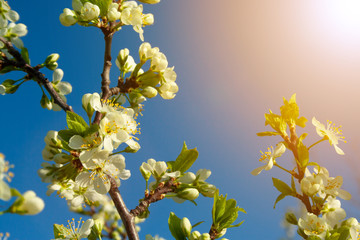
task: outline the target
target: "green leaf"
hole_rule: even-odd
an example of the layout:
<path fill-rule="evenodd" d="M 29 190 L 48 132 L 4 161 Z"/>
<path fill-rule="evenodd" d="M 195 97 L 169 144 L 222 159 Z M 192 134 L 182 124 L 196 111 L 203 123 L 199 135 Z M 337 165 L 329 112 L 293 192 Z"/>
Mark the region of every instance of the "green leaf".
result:
<path fill-rule="evenodd" d="M 198 157 L 198 152 L 196 148 L 192 149 L 188 149 L 185 142 L 184 143 L 181 152 L 175 161 L 170 163 L 171 169 L 173 171 L 179 171 L 182 173 L 183 173 L 189 169 L 196 160 Z"/>
<path fill-rule="evenodd" d="M 0 74 L 4 74 L 15 70 L 19 70 L 15 67 L 11 66 L 6 66 L 8 67 L 3 67 L 5 68 L 1 69 Z"/>
<path fill-rule="evenodd" d="M 95 124 L 93 124 L 87 129 L 86 130 L 84 133 L 84 136 L 88 136 L 93 134 L 94 133 L 98 132 L 99 128 L 99 125 Z"/>
<path fill-rule="evenodd" d="M 173 212 L 171 212 L 168 220 L 169 228 L 172 235 L 176 240 L 186 240 L 186 237 L 182 230 L 180 225 L 181 221 L 181 219 L 176 216 Z"/>
<path fill-rule="evenodd" d="M 67 129 L 63 130 L 60 130 L 58 133 L 58 134 L 62 140 L 63 140 L 68 143 L 71 137 L 75 135 L 78 135 L 78 132 L 72 129 Z"/>
<path fill-rule="evenodd" d="M 195 227 L 200 225 L 201 224 L 205 222 L 206 221 L 201 221 L 197 223 L 193 225 L 192 224 L 192 228 L 196 228 Z"/>
<path fill-rule="evenodd" d="M 281 193 L 277 198 L 274 204 L 273 208 L 275 209 L 277 203 L 283 199 L 288 195 Z"/>
<path fill-rule="evenodd" d="M 338 239 L 339 240 L 347 240 L 350 235 L 350 228 L 345 227 L 343 228 L 339 228 L 342 229 L 342 230 Z"/>
<path fill-rule="evenodd" d="M 296 188 L 294 178 L 295 177 L 291 176 L 291 187 L 293 192 L 296 193 Z"/>
<path fill-rule="evenodd" d="M 264 131 L 266 132 L 261 132 L 257 133 L 257 136 L 263 137 L 264 136 L 271 136 L 280 135 L 280 133 L 278 132 Z"/>
<path fill-rule="evenodd" d="M 27 64 L 30 64 L 29 54 L 27 48 L 23 47 L 21 50 L 21 55 L 23 59 L 24 59 Z"/>
<path fill-rule="evenodd" d="M 98 236 L 95 230 L 94 229 L 94 225 L 91 229 L 91 232 L 87 238 L 89 240 L 97 240 L 98 238 Z"/>
<path fill-rule="evenodd" d="M 287 184 L 280 180 L 275 178 L 272 178 L 273 182 L 273 184 L 277 189 L 277 190 L 286 195 L 292 195 L 293 193 L 293 191 Z"/>
<path fill-rule="evenodd" d="M 82 117 L 75 113 L 70 111 L 67 111 L 66 122 L 67 120 L 68 128 L 73 130 L 76 131 L 79 135 L 83 135 L 84 133 L 89 127 L 88 125 Z"/>
<path fill-rule="evenodd" d="M 309 161 L 309 152 L 307 147 L 303 144 L 303 140 L 307 135 L 307 133 L 303 133 L 298 140 L 297 148 L 298 150 L 299 163 L 301 167 L 305 168 L 307 165 Z"/>

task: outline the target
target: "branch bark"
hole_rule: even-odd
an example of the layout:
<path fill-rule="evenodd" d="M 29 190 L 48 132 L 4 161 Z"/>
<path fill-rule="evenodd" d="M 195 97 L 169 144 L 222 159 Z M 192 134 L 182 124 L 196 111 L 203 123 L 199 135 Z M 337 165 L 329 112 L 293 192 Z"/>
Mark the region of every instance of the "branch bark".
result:
<path fill-rule="evenodd" d="M 109 176 L 110 181 L 111 185 L 109 193 L 114 203 L 116 208 L 119 213 L 125 227 L 129 240 L 139 240 L 139 237 L 135 227 L 134 218 L 134 217 L 128 210 L 121 196 L 118 188 L 114 179 Z"/>
<path fill-rule="evenodd" d="M 5 65 L 10 66 L 10 65 L 21 69 L 25 72 L 32 78 L 39 83 L 42 84 L 52 97 L 53 98 L 55 103 L 59 105 L 65 112 L 68 111 L 73 111 L 72 107 L 65 102 L 59 95 L 53 87 L 51 82 L 36 68 L 31 66 L 32 65 L 27 64 L 19 52 L 13 47 L 12 43 L 8 41 L 4 38 L 0 36 L 0 41 L 4 43 L 9 52 L 14 58 L 17 61 L 13 61 L 6 58 L 3 59 L 2 62 Z"/>
<path fill-rule="evenodd" d="M 111 50 L 113 35 L 114 34 L 111 30 L 113 24 L 111 23 L 110 22 L 109 26 L 103 27 L 101 29 L 104 34 L 105 45 L 104 60 L 103 71 L 101 74 L 102 82 L 101 80 L 102 100 L 105 101 L 111 96 L 110 85 L 111 81 L 110 80 L 110 70 L 112 65 L 111 60 L 112 59 L 111 54 Z M 101 121 L 102 115 L 100 112 L 96 112 L 96 114 L 93 122 L 97 124 Z"/>
<path fill-rule="evenodd" d="M 145 197 L 139 204 L 136 208 L 131 210 L 130 213 L 134 216 L 138 216 L 148 209 L 151 203 L 164 199 L 166 193 L 173 192 L 176 188 L 178 185 L 178 183 L 174 183 L 174 179 L 170 179 L 168 182 L 160 184 L 159 185 L 156 189 L 149 194 L 145 194 Z"/>

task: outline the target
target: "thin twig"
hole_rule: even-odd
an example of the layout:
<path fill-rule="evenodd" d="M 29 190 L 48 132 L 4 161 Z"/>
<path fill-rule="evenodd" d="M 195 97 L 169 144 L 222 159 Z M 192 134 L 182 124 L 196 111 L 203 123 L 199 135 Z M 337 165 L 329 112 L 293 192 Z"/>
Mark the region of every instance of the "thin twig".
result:
<path fill-rule="evenodd" d="M 10 65 L 21 69 L 21 70 L 25 72 L 32 78 L 39 83 L 41 83 L 53 98 L 55 103 L 59 105 L 65 112 L 68 111 L 72 111 L 73 113 L 72 107 L 67 104 L 60 96 L 57 92 L 52 85 L 52 83 L 41 73 L 37 67 L 33 67 L 30 65 L 26 63 L 26 62 L 18 51 L 13 47 L 12 43 L 8 41 L 4 38 L 0 36 L 0 41 L 4 43 L 9 53 L 13 56 L 16 61 L 12 61 L 6 58 L 3 59 L 3 62 L 2 67 L 6 66 L 10 66 Z"/>
<path fill-rule="evenodd" d="M 174 179 L 171 178 L 170 180 L 165 183 L 160 183 L 158 187 L 153 191 L 149 194 L 145 194 L 145 197 L 139 204 L 136 208 L 131 210 L 130 213 L 134 216 L 138 216 L 148 209 L 151 203 L 157 202 L 158 201 L 164 199 L 166 193 L 172 192 L 177 188 L 178 184 L 179 183 L 174 183 Z"/>

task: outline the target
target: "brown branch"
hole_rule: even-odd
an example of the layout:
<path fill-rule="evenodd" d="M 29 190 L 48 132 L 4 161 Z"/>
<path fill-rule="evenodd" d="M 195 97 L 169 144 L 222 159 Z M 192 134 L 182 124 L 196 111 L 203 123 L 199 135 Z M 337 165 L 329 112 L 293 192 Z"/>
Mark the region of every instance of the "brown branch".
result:
<path fill-rule="evenodd" d="M 179 184 L 180 183 L 174 183 L 174 179 L 172 177 L 170 180 L 165 183 L 160 183 L 158 187 L 155 190 L 150 192 L 150 194 L 146 193 L 144 198 L 135 209 L 133 209 L 129 212 L 134 216 L 138 216 L 148 209 L 151 203 L 157 202 L 158 201 L 164 199 L 166 193 L 172 192 L 176 189 Z"/>
<path fill-rule="evenodd" d="M 101 27 L 101 29 L 104 35 L 105 45 L 104 60 L 103 71 L 101 74 L 102 82 L 101 80 L 102 100 L 105 101 L 111 96 L 110 86 L 109 88 L 111 82 L 110 79 L 110 70 L 112 65 L 111 60 L 112 59 L 111 54 L 111 49 L 113 36 L 114 32 L 110 30 L 113 25 L 112 21 L 110 24 L 103 27 Z M 100 112 L 96 112 L 96 114 L 93 122 L 97 124 L 101 121 L 102 115 Z"/>
<path fill-rule="evenodd" d="M 33 67 L 30 65 L 26 63 L 26 62 L 18 51 L 13 47 L 12 43 L 8 41 L 4 38 L 0 36 L 0 41 L 4 43 L 9 53 L 13 56 L 16 61 L 14 61 L 10 60 L 5 57 L 2 61 L 1 64 L 1 68 L 5 67 L 6 66 L 13 66 L 22 69 L 22 71 L 26 72 L 29 76 L 39 83 L 42 84 L 52 97 L 53 98 L 55 103 L 59 105 L 65 112 L 68 111 L 73 111 L 71 106 L 68 105 L 59 95 L 53 87 L 51 82 L 39 71 L 38 67 Z"/>
<path fill-rule="evenodd" d="M 116 208 L 119 213 L 128 236 L 129 240 L 139 240 L 139 237 L 135 227 L 134 219 L 134 215 L 130 214 L 120 194 L 119 190 L 115 181 L 112 177 L 109 176 L 110 181 L 111 185 L 109 193 L 114 203 Z"/>

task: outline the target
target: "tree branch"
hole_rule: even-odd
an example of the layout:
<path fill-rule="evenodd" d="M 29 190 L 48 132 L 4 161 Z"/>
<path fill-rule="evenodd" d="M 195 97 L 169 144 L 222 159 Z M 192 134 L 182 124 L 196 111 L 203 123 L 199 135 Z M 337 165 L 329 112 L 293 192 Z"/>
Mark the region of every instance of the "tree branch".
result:
<path fill-rule="evenodd" d="M 148 209 L 151 203 L 164 199 L 166 193 L 172 192 L 176 189 L 179 184 L 180 183 L 174 183 L 174 179 L 172 177 L 170 180 L 165 183 L 160 183 L 158 187 L 153 191 L 145 194 L 145 197 L 139 204 L 136 208 L 131 210 L 130 213 L 134 216 L 138 216 Z"/>
<path fill-rule="evenodd" d="M 116 208 L 119 213 L 125 227 L 129 240 L 139 240 L 139 237 L 135 227 L 134 219 L 134 215 L 130 214 L 121 196 L 118 188 L 114 179 L 113 178 L 109 176 L 110 181 L 111 185 L 109 193 L 114 203 Z"/>
<path fill-rule="evenodd" d="M 53 98 L 55 103 L 59 105 L 65 112 L 68 111 L 73 111 L 71 106 L 68 105 L 59 95 L 53 87 L 51 82 L 40 72 L 38 68 L 30 66 L 31 65 L 27 64 L 19 52 L 13 47 L 12 43 L 8 41 L 4 38 L 0 36 L 0 41 L 4 43 L 10 54 L 14 57 L 15 61 L 10 60 L 4 57 L 0 65 L 2 69 L 5 66 L 13 66 L 22 69 L 22 71 L 26 72 L 29 76 L 39 83 L 42 84 L 52 97 Z"/>
<path fill-rule="evenodd" d="M 106 101 L 111 95 L 110 87 L 109 87 L 111 82 L 110 79 L 110 70 L 112 65 L 111 60 L 112 59 L 111 54 L 111 48 L 113 36 L 114 32 L 111 31 L 111 26 L 112 28 L 113 23 L 110 23 L 108 26 L 100 28 L 104 34 L 105 46 L 104 60 L 103 71 L 101 74 L 102 82 L 101 80 L 102 100 Z M 93 122 L 97 124 L 100 122 L 102 115 L 100 112 L 96 112 L 96 114 Z"/>

